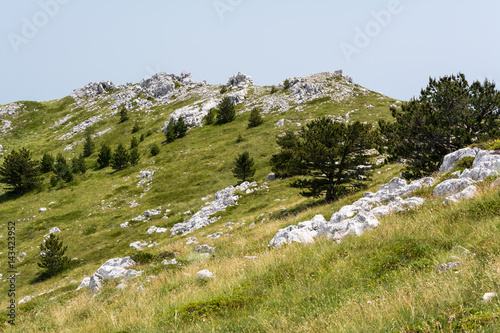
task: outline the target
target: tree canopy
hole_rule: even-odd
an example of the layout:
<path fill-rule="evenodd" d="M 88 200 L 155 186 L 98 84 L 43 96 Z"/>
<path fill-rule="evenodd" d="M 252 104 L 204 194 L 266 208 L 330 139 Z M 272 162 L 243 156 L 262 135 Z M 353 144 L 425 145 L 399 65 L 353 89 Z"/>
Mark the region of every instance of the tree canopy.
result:
<path fill-rule="evenodd" d="M 284 136 L 278 138 L 277 142 L 281 149 L 280 153 L 273 155 L 271 162 L 272 169 L 279 176 L 303 176 L 294 181 L 290 186 L 302 189 L 301 194 L 308 197 L 319 197 L 325 192 L 325 201 L 332 201 L 349 192 L 363 187 L 363 180 L 367 179 L 369 173 L 370 155 L 368 151 L 377 144 L 377 136 L 371 125 L 358 122 L 348 124 L 336 122 L 329 118 L 323 117 L 302 126 L 298 133 L 287 131 Z"/>
<path fill-rule="evenodd" d="M 391 111 L 396 120 L 393 124 L 380 120 L 379 125 L 384 144 L 392 158 L 402 158 L 407 160 L 408 165 L 403 175 L 407 178 L 417 178 L 437 170 L 443 158 L 447 154 L 476 142 L 480 142 L 498 136 L 500 93 L 496 90 L 493 82 L 485 81 L 481 83 L 477 81 L 469 85 L 462 73 L 437 79 L 430 78 L 428 86 L 421 91 L 420 97 L 402 104 L 400 109 L 392 107 Z"/>

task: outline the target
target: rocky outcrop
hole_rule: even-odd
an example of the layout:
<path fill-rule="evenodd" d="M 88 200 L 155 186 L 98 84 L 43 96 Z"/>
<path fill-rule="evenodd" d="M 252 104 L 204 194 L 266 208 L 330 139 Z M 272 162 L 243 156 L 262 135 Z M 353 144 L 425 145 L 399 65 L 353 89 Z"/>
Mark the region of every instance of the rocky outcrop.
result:
<path fill-rule="evenodd" d="M 434 197 L 444 197 L 451 196 L 460 192 L 475 182 L 469 178 L 463 178 L 461 179 L 452 179 L 446 180 L 437 185 L 434 189 L 433 194 Z"/>
<path fill-rule="evenodd" d="M 103 81 L 99 82 L 92 82 L 80 88 L 74 90 L 69 96 L 74 98 L 91 97 L 95 97 L 99 95 L 103 94 L 112 89 L 116 89 L 116 86 L 110 81 Z"/>
<path fill-rule="evenodd" d="M 85 287 L 88 287 L 90 292 L 95 294 L 100 291 L 106 279 L 111 280 L 123 277 L 126 280 L 142 275 L 142 271 L 138 271 L 130 269 L 128 269 L 136 264 L 130 257 L 125 257 L 123 258 L 118 258 L 110 259 L 105 263 L 90 277 L 84 278 L 81 284 L 77 289 L 78 290 Z"/>
<path fill-rule="evenodd" d="M 212 202 L 193 215 L 188 221 L 174 225 L 171 230 L 172 235 L 180 234 L 185 235 L 215 222 L 217 218 L 211 218 L 212 215 L 218 212 L 223 211 L 228 207 L 236 205 L 239 198 L 235 193 L 237 191 L 244 191 L 249 188 L 258 186 L 255 182 L 253 183 L 245 182 L 235 187 L 230 186 L 216 193 Z"/>
<path fill-rule="evenodd" d="M 73 136 L 91 126 L 102 119 L 100 115 L 98 116 L 94 116 L 73 127 L 69 133 L 62 135 L 59 139 L 59 140 L 63 140 L 72 138 Z"/>
<path fill-rule="evenodd" d="M 166 73 L 158 73 L 146 79 L 145 79 L 140 82 L 140 86 L 146 95 L 155 98 L 159 98 L 165 96 L 169 93 L 173 91 L 175 87 L 174 81 L 177 81 L 175 75 Z"/>
<path fill-rule="evenodd" d="M 249 76 L 241 72 L 238 72 L 238 73 L 230 77 L 226 85 L 229 87 L 231 86 L 240 87 L 246 87 L 254 84 L 252 77 Z"/>
<path fill-rule="evenodd" d="M 165 123 L 162 129 L 163 132 L 166 133 L 168 124 L 173 120 L 178 121 L 181 117 L 188 127 L 188 128 L 197 127 L 202 127 L 203 123 L 203 119 L 209 112 L 211 108 L 216 108 L 218 104 L 218 100 L 212 99 L 207 101 L 200 106 L 188 106 L 178 109 L 171 114 L 170 114 L 169 118 Z"/>
<path fill-rule="evenodd" d="M 453 195 L 449 196 L 445 198 L 444 203 L 449 203 L 453 202 L 456 203 L 465 200 L 471 199 L 477 194 L 478 190 L 477 186 L 471 185 L 470 185 L 463 190 Z"/>
<path fill-rule="evenodd" d="M 444 157 L 443 162 L 439 170 L 439 173 L 444 173 L 452 171 L 455 167 L 458 162 L 465 157 L 476 157 L 476 156 L 481 150 L 478 148 L 463 148 L 465 149 L 461 149 L 449 154 Z"/>

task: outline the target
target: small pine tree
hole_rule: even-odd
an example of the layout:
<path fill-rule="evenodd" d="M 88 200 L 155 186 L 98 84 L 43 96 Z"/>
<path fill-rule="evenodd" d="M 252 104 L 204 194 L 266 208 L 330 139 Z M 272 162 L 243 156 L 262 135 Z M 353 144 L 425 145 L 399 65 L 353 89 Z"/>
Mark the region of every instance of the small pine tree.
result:
<path fill-rule="evenodd" d="M 175 119 L 172 118 L 172 119 L 167 126 L 165 135 L 167 143 L 170 143 L 174 141 L 176 137 L 175 131 L 176 123 L 177 123 Z"/>
<path fill-rule="evenodd" d="M 228 90 L 227 86 L 225 85 L 223 85 L 220 90 L 220 94 L 223 94 L 227 92 Z"/>
<path fill-rule="evenodd" d="M 132 128 L 132 133 L 134 133 L 139 132 L 141 128 L 140 127 L 138 123 L 135 123 L 133 129 Z"/>
<path fill-rule="evenodd" d="M 43 173 L 51 172 L 53 170 L 54 166 L 55 159 L 54 158 L 52 155 L 45 153 L 47 154 L 44 154 L 41 161 L 40 162 L 40 171 Z"/>
<path fill-rule="evenodd" d="M 66 182 L 71 182 L 74 178 L 70 168 L 69 167 L 66 160 L 62 154 L 63 153 L 59 153 L 56 158 L 56 161 L 54 167 L 54 173 L 58 178 L 63 180 Z"/>
<path fill-rule="evenodd" d="M 95 149 L 95 145 L 92 141 L 91 136 L 89 133 L 87 136 L 86 134 L 83 151 L 83 155 L 84 157 L 88 157 L 91 156 Z"/>
<path fill-rule="evenodd" d="M 140 156 L 139 151 L 137 147 L 135 147 L 131 150 L 130 155 L 130 164 L 133 166 L 137 165 L 140 159 Z"/>
<path fill-rule="evenodd" d="M 254 176 L 256 170 L 254 166 L 254 162 L 247 150 L 243 153 L 238 155 L 233 164 L 234 168 L 233 169 L 233 175 L 242 182 L 243 182 Z"/>
<path fill-rule="evenodd" d="M 273 85 L 271 88 L 270 94 L 273 94 L 277 92 L 279 90 L 276 88 L 277 87 Z"/>
<path fill-rule="evenodd" d="M 63 246 L 63 243 L 56 234 L 51 234 L 40 246 L 39 263 L 37 265 L 45 270 L 42 275 L 47 278 L 51 277 L 61 272 L 69 266 L 70 260 L 63 254 L 67 251 L 67 246 Z"/>
<path fill-rule="evenodd" d="M 114 170 L 122 170 L 126 168 L 127 167 L 130 160 L 130 156 L 129 154 L 122 144 L 119 144 L 114 153 L 113 156 L 112 160 L 111 165 Z"/>
<path fill-rule="evenodd" d="M 154 156 L 158 155 L 160 151 L 159 145 L 155 144 L 151 147 L 150 152 L 152 156 Z"/>
<path fill-rule="evenodd" d="M 99 153 L 97 161 L 99 168 L 104 168 L 110 165 L 111 160 L 112 158 L 112 154 L 111 149 L 107 144 L 103 144 Z"/>
<path fill-rule="evenodd" d="M 236 115 L 235 108 L 235 107 L 230 97 L 224 97 L 218 105 L 218 109 L 217 118 L 218 123 L 223 124 L 228 123 L 234 120 Z"/>
<path fill-rule="evenodd" d="M 217 109 L 215 108 L 211 108 L 213 109 L 210 109 L 208 114 L 204 117 L 204 121 L 206 125 L 210 125 L 214 123 L 215 117 L 217 113 Z"/>
<path fill-rule="evenodd" d="M 129 118 L 127 109 L 125 107 L 122 107 L 121 111 L 120 109 L 120 123 L 122 123 L 128 120 Z"/>
<path fill-rule="evenodd" d="M 19 151 L 13 150 L 10 154 L 6 156 L 0 169 L 0 182 L 10 185 L 10 188 L 19 193 L 23 193 L 36 189 L 41 182 L 39 177 L 40 173 L 39 167 L 40 163 L 37 161 L 33 161 L 31 157 L 31 152 L 25 148 L 21 148 Z"/>
<path fill-rule="evenodd" d="M 145 136 L 143 132 L 140 137 L 139 141 L 142 142 L 145 140 Z"/>
<path fill-rule="evenodd" d="M 85 174 L 86 170 L 86 168 L 85 157 L 83 153 L 81 154 L 80 154 L 78 158 L 73 160 L 72 163 L 72 172 L 75 173 L 80 173 Z"/>
<path fill-rule="evenodd" d="M 139 143 L 138 139 L 134 136 L 131 140 L 131 144 L 130 149 L 132 149 L 138 147 Z"/>
<path fill-rule="evenodd" d="M 260 113 L 260 109 L 256 107 L 252 109 L 249 120 L 248 127 L 249 128 L 256 127 L 262 124 L 263 122 L 263 120 Z"/>
<path fill-rule="evenodd" d="M 181 138 L 185 136 L 188 129 L 188 127 L 182 117 L 179 117 L 179 118 L 174 127 L 175 135 L 176 138 Z"/>

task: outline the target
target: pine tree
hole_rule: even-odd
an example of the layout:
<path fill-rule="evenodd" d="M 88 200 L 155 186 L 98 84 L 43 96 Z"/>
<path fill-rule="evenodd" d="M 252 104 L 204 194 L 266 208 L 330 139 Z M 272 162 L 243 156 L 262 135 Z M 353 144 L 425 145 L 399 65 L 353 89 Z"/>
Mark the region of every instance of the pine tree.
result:
<path fill-rule="evenodd" d="M 256 107 L 252 109 L 249 120 L 248 127 L 249 128 L 256 127 L 262 124 L 263 122 L 263 120 L 260 113 L 260 109 Z"/>
<path fill-rule="evenodd" d="M 90 133 L 88 133 L 85 138 L 83 151 L 83 155 L 84 157 L 88 157 L 92 155 L 95 149 L 95 145 L 92 141 Z"/>
<path fill-rule="evenodd" d="M 251 158 L 248 151 L 246 151 L 243 153 L 238 155 L 233 164 L 233 175 L 242 182 L 243 182 L 254 176 L 256 170 L 254 164 L 253 158 Z"/>
<path fill-rule="evenodd" d="M 277 141 L 281 148 L 281 152 L 273 156 L 271 160 L 272 170 L 291 175 L 305 176 L 307 178 L 300 178 L 290 185 L 303 190 L 301 194 L 307 197 L 318 197 L 326 192 L 325 201 L 337 200 L 341 195 L 363 188 L 363 180 L 368 180 L 369 168 L 357 168 L 358 165 L 369 165 L 371 156 L 366 152 L 377 145 L 377 132 L 372 129 L 372 125 L 358 122 L 346 124 L 334 121 L 327 116 L 313 121 L 302 127 L 298 133 L 289 132 Z"/>
<path fill-rule="evenodd" d="M 175 129 L 177 121 L 173 118 L 172 118 L 167 126 L 165 134 L 167 143 L 170 143 L 174 141 L 176 137 Z"/>
<path fill-rule="evenodd" d="M 52 233 L 40 246 L 40 250 L 39 261 L 38 266 L 46 270 L 41 274 L 46 278 L 51 277 L 59 273 L 65 269 L 69 266 L 70 260 L 64 255 L 67 249 L 67 246 L 63 246 L 63 242 L 59 238 L 58 236 Z"/>
<path fill-rule="evenodd" d="M 139 141 L 142 142 L 145 140 L 145 135 L 143 132 L 140 137 Z"/>
<path fill-rule="evenodd" d="M 133 138 L 132 136 L 130 148 L 131 149 L 138 147 L 139 143 L 138 139 L 134 136 Z"/>
<path fill-rule="evenodd" d="M 175 137 L 177 138 L 181 138 L 185 136 L 188 129 L 188 127 L 182 117 L 179 117 L 174 127 Z"/>
<path fill-rule="evenodd" d="M 211 108 L 208 113 L 204 118 L 204 122 L 206 125 L 210 125 L 213 124 L 217 113 L 217 109 L 215 108 Z"/>
<path fill-rule="evenodd" d="M 138 123 L 135 123 L 133 129 L 132 128 L 132 133 L 135 133 L 140 131 L 140 127 Z"/>
<path fill-rule="evenodd" d="M 129 154 L 122 144 L 119 144 L 114 153 L 113 156 L 112 160 L 111 165 L 114 170 L 121 170 L 125 169 L 128 165 L 130 159 L 130 155 Z"/>
<path fill-rule="evenodd" d="M 236 115 L 235 108 L 235 107 L 230 97 L 224 97 L 218 105 L 218 107 L 217 120 L 219 124 L 223 124 L 228 123 L 234 120 Z"/>
<path fill-rule="evenodd" d="M 39 179 L 40 173 L 39 162 L 32 160 L 30 151 L 25 148 L 21 148 L 20 151 L 14 150 L 6 156 L 0 169 L 0 182 L 10 186 L 8 188 L 13 190 L 18 193 L 23 193 L 31 191 L 38 187 L 41 182 L 40 177 Z"/>
<path fill-rule="evenodd" d="M 150 152 L 152 156 L 154 156 L 158 155 L 160 151 L 159 145 L 155 144 L 151 147 Z"/>
<path fill-rule="evenodd" d="M 72 163 L 72 172 L 75 173 L 80 173 L 85 174 L 86 170 L 86 168 L 85 157 L 83 153 L 81 154 L 80 154 L 78 158 L 73 160 Z"/>
<path fill-rule="evenodd" d="M 122 123 L 128 120 L 129 118 L 127 109 L 125 107 L 122 107 L 121 111 L 120 109 L 120 123 Z"/>
<path fill-rule="evenodd" d="M 54 167 L 54 164 L 55 160 L 53 156 L 49 154 L 45 153 L 47 154 L 44 154 L 40 163 L 40 169 L 41 173 L 46 173 L 52 171 Z"/>
<path fill-rule="evenodd" d="M 137 165 L 140 159 L 140 156 L 139 151 L 137 147 L 135 147 L 131 150 L 130 155 L 130 164 L 133 166 Z"/>
<path fill-rule="evenodd" d="M 56 158 L 56 161 L 54 167 L 54 174 L 60 179 L 64 180 L 66 182 L 71 182 L 74 178 L 70 168 L 69 167 L 66 160 L 62 154 L 63 153 L 59 153 Z"/>
<path fill-rule="evenodd" d="M 97 161 L 99 168 L 104 168 L 110 165 L 110 162 L 112 158 L 112 154 L 111 149 L 107 144 L 103 144 L 99 153 Z"/>

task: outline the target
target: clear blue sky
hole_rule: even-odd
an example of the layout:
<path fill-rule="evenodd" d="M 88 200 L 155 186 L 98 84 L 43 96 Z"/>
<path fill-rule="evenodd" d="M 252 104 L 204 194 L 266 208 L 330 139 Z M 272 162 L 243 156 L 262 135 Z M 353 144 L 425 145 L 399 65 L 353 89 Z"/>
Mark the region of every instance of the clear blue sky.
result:
<path fill-rule="evenodd" d="M 180 74 L 183 70 L 191 72 L 195 80 L 213 83 L 225 83 L 230 75 L 240 71 L 252 76 L 257 85 L 277 84 L 285 78 L 341 69 L 357 83 L 395 98 L 407 100 L 416 95 L 427 85 L 428 78 L 463 72 L 469 81 L 487 78 L 493 80 L 500 78 L 499 1 L 471 0 L 412 0 L 189 0 L 0 0 L 0 104 L 21 100 L 48 100 L 65 97 L 74 89 L 93 81 L 110 80 L 116 83 L 136 82 L 158 71 Z"/>

